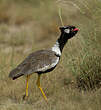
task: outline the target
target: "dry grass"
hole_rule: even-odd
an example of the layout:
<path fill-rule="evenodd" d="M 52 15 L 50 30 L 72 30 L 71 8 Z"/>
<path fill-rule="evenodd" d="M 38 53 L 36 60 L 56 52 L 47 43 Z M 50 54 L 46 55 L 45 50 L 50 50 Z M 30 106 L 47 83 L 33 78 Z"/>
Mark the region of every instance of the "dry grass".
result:
<path fill-rule="evenodd" d="M 77 0 L 73 1 L 67 0 L 50 1 L 50 2 L 46 0 L 42 2 L 41 0 L 11 0 L 12 1 L 5 0 L 1 0 L 0 3 L 0 65 L 0 110 L 59 110 L 100 110 L 101 106 L 101 88 L 98 89 L 96 88 L 101 82 L 95 84 L 95 79 L 92 75 L 97 75 L 98 82 L 101 71 L 101 61 L 98 59 L 101 54 L 101 37 L 100 39 L 101 31 L 101 5 L 100 1 L 96 0 L 82 0 Z M 33 51 L 50 47 L 55 41 L 59 35 L 59 31 L 57 27 L 61 25 L 58 14 L 58 7 L 62 7 L 62 15 L 64 24 L 70 24 L 75 25 L 80 28 L 80 30 L 76 37 L 70 40 L 66 46 L 63 53 L 60 63 L 54 71 L 48 74 L 42 75 L 41 80 L 41 84 L 48 97 L 48 105 L 44 100 L 39 90 L 36 85 L 37 74 L 33 74 L 30 80 L 29 85 L 29 97 L 27 101 L 22 100 L 22 96 L 24 95 L 25 91 L 25 82 L 26 78 L 22 77 L 14 81 L 13 81 L 7 77 L 11 69 L 21 62 L 27 55 Z M 95 89 L 88 91 L 83 91 L 82 87 L 85 86 L 86 88 L 90 84 L 88 80 L 85 79 L 85 72 L 91 76 L 91 81 L 94 81 L 94 86 Z M 88 84 L 80 83 L 81 75 L 84 83 L 84 81 Z M 80 92 L 77 85 L 81 84 L 81 90 Z"/>

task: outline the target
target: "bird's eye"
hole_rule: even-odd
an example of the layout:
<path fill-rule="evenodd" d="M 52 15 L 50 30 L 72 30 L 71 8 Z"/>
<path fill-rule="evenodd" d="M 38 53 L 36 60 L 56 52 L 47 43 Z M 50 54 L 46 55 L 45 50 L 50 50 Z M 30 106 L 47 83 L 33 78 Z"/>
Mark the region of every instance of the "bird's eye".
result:
<path fill-rule="evenodd" d="M 70 29 L 66 29 L 64 30 L 66 33 L 70 33 Z"/>

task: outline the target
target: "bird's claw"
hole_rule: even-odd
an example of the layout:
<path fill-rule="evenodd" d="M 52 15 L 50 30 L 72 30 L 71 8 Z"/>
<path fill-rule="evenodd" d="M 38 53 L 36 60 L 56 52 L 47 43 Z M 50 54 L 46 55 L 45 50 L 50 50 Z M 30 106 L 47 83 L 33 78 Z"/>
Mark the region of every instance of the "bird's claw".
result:
<path fill-rule="evenodd" d="M 23 96 L 23 100 L 27 100 L 28 99 L 28 95 L 27 97 L 26 94 Z"/>

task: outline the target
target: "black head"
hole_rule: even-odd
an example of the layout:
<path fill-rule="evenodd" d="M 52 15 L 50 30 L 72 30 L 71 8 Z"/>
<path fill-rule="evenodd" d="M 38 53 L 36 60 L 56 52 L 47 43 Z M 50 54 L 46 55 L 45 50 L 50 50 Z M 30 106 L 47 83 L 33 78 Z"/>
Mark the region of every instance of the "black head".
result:
<path fill-rule="evenodd" d="M 79 29 L 74 26 L 63 26 L 58 29 L 60 29 L 62 34 L 65 34 L 66 38 L 67 36 L 69 40 L 71 38 L 78 32 Z"/>

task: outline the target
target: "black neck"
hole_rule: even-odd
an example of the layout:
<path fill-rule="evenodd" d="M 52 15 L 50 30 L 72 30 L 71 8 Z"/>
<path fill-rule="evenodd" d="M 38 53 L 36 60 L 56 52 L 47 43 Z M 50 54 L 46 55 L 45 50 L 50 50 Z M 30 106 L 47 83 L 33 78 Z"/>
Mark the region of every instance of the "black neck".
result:
<path fill-rule="evenodd" d="M 63 49 L 65 45 L 68 40 L 67 34 L 63 33 L 61 33 L 61 34 L 57 41 L 58 41 L 60 50 L 62 52 Z"/>

